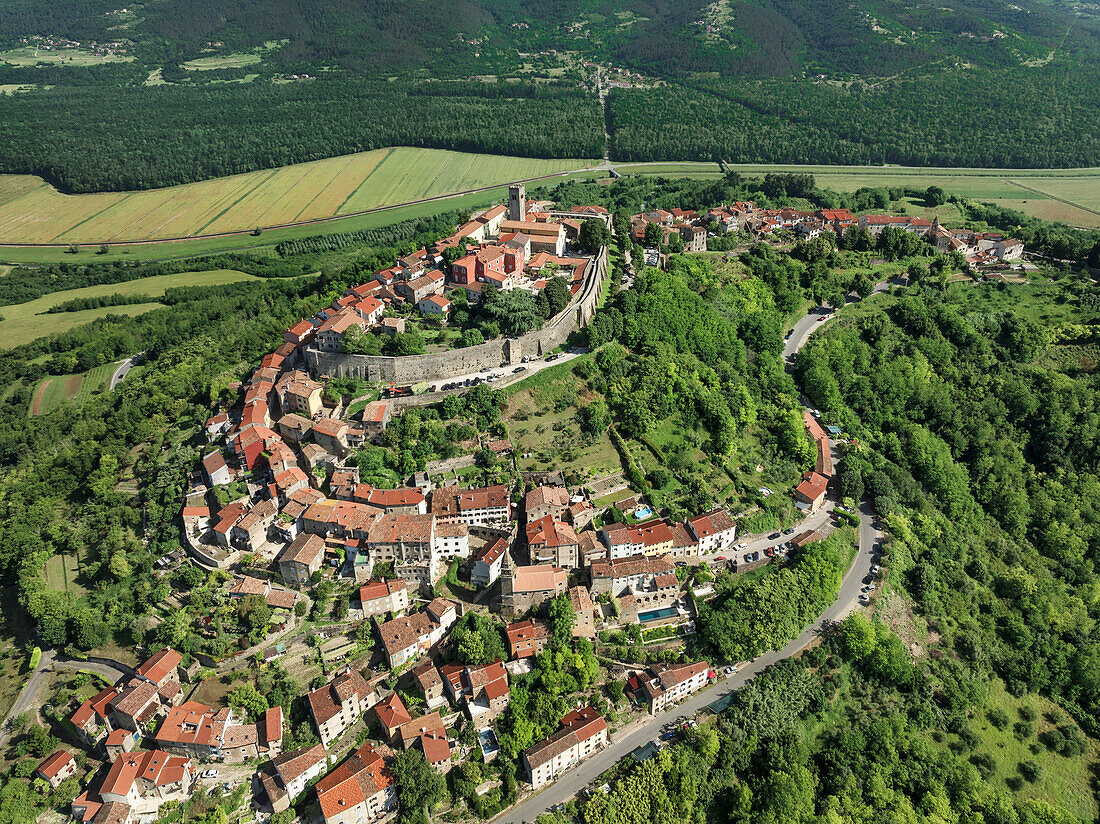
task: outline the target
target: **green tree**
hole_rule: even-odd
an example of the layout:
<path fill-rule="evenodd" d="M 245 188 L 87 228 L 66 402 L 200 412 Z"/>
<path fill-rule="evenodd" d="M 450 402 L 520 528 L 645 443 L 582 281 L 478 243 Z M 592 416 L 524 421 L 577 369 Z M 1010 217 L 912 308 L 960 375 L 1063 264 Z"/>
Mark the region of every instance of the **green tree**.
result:
<path fill-rule="evenodd" d="M 611 244 L 611 234 L 603 220 L 596 218 L 588 218 L 582 223 L 579 234 L 579 243 L 582 249 L 591 254 L 597 254 L 602 247 Z"/>
<path fill-rule="evenodd" d="M 258 718 L 269 708 L 268 699 L 251 683 L 244 683 L 234 687 L 227 696 L 227 701 L 230 706 L 239 707 L 245 710 L 252 719 Z"/>
<path fill-rule="evenodd" d="M 548 609 L 554 639 L 560 644 L 567 644 L 572 636 L 572 631 L 576 621 L 576 614 L 569 594 L 562 592 L 551 599 Z"/>
<path fill-rule="evenodd" d="M 415 749 L 401 751 L 394 759 L 391 768 L 397 795 L 399 811 L 399 820 L 404 824 L 430 821 L 430 813 L 444 798 L 446 791 L 444 779 L 427 762 L 422 751 Z"/>

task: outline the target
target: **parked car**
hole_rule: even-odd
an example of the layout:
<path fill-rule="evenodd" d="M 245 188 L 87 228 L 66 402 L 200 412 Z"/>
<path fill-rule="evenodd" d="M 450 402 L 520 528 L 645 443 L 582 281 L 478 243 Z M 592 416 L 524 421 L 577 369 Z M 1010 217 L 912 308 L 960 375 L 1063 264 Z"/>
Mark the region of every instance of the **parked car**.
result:
<path fill-rule="evenodd" d="M 726 556 L 717 556 L 715 560 L 720 561 L 724 562 L 728 560 Z"/>
<path fill-rule="evenodd" d="M 874 579 L 873 575 L 869 574 L 863 578 L 863 585 L 867 585 L 872 583 Z"/>
<path fill-rule="evenodd" d="M 877 575 L 880 570 L 879 564 L 871 564 L 870 571 L 873 575 Z"/>
<path fill-rule="evenodd" d="M 776 553 L 775 548 L 771 547 L 766 547 L 764 550 L 765 555 L 769 557 L 773 557 Z"/>
<path fill-rule="evenodd" d="M 871 600 L 867 594 L 861 594 L 858 598 L 859 602 L 864 604 L 868 604 Z"/>
<path fill-rule="evenodd" d="M 560 357 L 560 355 L 558 354 L 551 354 L 545 358 L 545 362 L 550 362 L 554 361 Z"/>
<path fill-rule="evenodd" d="M 871 584 L 866 586 L 862 587 L 862 592 L 867 593 L 874 591 L 877 587 L 873 584 Z"/>
<path fill-rule="evenodd" d="M 516 374 L 521 373 L 526 371 L 526 367 L 524 366 L 519 366 L 512 370 L 514 374 Z"/>
<path fill-rule="evenodd" d="M 738 673 L 738 668 L 735 666 L 727 666 L 724 671 L 726 675 L 730 675 Z"/>
<path fill-rule="evenodd" d="M 777 532 L 770 534 L 769 536 L 769 540 L 777 540 L 781 537 L 781 533 Z"/>
<path fill-rule="evenodd" d="M 492 367 L 485 367 L 480 370 L 483 373 L 487 373 L 492 371 Z"/>

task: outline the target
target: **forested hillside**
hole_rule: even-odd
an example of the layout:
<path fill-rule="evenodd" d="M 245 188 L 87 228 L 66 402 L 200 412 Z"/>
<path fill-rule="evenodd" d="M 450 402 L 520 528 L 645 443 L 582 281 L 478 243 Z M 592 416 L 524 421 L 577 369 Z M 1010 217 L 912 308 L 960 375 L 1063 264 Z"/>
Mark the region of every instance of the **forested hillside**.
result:
<path fill-rule="evenodd" d="M 164 0 L 129 9 L 101 0 L 15 0 L 0 7 L 0 84 L 21 90 L 0 96 L 0 171 L 33 172 L 72 192 L 148 188 L 398 144 L 542 157 L 602 156 L 604 119 L 595 97 L 597 66 L 631 71 L 610 97 L 611 158 L 621 160 L 671 159 L 965 166 L 1061 167 L 1100 165 L 1100 15 L 1090 8 L 1070 9 L 1033 0 L 1004 5 L 973 0 L 920 8 L 896 0 L 803 2 L 792 0 L 646 2 L 437 0 L 321 0 L 307 4 L 284 0 Z M 119 44 L 106 63 L 87 53 L 90 42 Z"/>
<path fill-rule="evenodd" d="M 872 499 L 895 537 L 888 553 L 892 579 L 943 637 L 943 649 L 953 651 L 952 677 L 984 682 L 995 672 L 1012 692 L 1039 691 L 1058 699 L 1093 735 L 1100 731 L 1100 652 L 1095 630 L 1100 600 L 1096 565 L 1100 531 L 1094 500 L 1100 491 L 1095 362 L 1098 294 L 1091 282 L 1001 288 L 959 286 L 946 290 L 924 281 L 895 298 L 878 298 L 812 341 L 798 356 L 797 372 L 804 389 L 828 420 L 837 422 L 859 439 L 860 447 L 849 451 L 837 467 L 841 494 Z"/>

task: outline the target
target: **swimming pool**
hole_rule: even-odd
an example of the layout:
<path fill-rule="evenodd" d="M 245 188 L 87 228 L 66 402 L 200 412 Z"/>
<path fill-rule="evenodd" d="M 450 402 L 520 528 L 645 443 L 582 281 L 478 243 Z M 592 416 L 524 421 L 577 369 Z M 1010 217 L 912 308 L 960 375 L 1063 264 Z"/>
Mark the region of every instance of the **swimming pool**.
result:
<path fill-rule="evenodd" d="M 638 613 L 639 622 L 644 623 L 651 621 L 676 617 L 679 611 L 673 607 L 666 607 L 661 609 Z"/>
<path fill-rule="evenodd" d="M 634 517 L 640 520 L 643 520 L 650 517 L 652 514 L 652 509 L 646 506 L 638 507 L 634 512 Z"/>
<path fill-rule="evenodd" d="M 491 729 L 487 728 L 480 731 L 478 737 L 481 750 L 486 756 L 499 750 L 499 745 L 494 733 Z"/>

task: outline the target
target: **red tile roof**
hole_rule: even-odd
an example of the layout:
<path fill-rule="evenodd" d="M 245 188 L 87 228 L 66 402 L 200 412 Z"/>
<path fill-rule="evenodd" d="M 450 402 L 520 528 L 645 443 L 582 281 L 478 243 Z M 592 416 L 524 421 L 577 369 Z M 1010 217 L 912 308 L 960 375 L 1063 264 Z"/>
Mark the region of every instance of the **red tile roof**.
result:
<path fill-rule="evenodd" d="M 380 722 L 389 732 L 412 720 L 410 715 L 399 694 L 395 692 L 377 704 L 374 708 Z"/>
<path fill-rule="evenodd" d="M 75 761 L 72 755 L 65 751 L 60 750 L 53 753 L 37 766 L 36 771 L 49 780 L 53 779 L 65 768 L 71 763 L 75 769 Z"/>
<path fill-rule="evenodd" d="M 365 802 L 369 798 L 392 787 L 393 779 L 380 753 L 368 742 L 350 755 L 348 759 L 318 782 L 316 788 L 322 813 L 326 819 L 337 816 Z"/>

